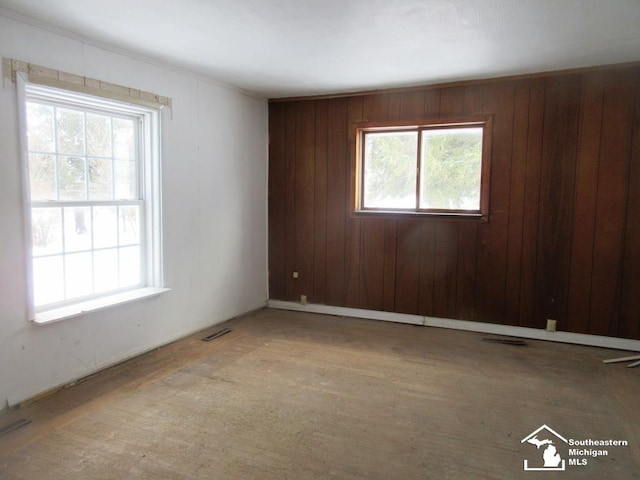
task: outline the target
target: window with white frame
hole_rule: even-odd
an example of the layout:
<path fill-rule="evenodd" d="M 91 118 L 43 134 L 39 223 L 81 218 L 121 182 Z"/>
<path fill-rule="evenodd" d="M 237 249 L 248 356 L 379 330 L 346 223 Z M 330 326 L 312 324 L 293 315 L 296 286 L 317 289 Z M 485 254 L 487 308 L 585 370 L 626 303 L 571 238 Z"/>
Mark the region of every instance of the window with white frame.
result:
<path fill-rule="evenodd" d="M 23 125 L 26 129 L 25 167 L 29 204 L 28 212 L 31 247 L 32 306 L 35 314 L 124 292 L 161 285 L 159 121 L 158 109 L 31 83 L 23 83 L 24 113 Z"/>

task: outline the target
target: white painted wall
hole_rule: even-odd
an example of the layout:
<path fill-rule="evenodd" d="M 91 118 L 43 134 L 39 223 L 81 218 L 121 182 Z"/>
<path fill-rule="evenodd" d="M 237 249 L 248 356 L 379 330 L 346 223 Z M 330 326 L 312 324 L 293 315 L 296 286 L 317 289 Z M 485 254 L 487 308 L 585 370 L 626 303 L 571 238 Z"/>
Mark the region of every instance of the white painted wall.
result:
<path fill-rule="evenodd" d="M 172 118 L 164 122 L 163 157 L 163 202 L 165 283 L 172 291 L 157 297 L 44 326 L 34 325 L 26 320 L 26 283 L 23 263 L 26 253 L 23 230 L 23 215 L 15 86 L 0 86 L 0 411 L 7 403 L 11 405 L 114 363 L 245 312 L 265 305 L 267 300 L 266 194 L 267 176 L 267 102 L 216 82 L 109 50 L 56 31 L 34 26 L 0 14 L 0 57 L 9 57 L 55 69 L 156 93 L 173 98 Z"/>

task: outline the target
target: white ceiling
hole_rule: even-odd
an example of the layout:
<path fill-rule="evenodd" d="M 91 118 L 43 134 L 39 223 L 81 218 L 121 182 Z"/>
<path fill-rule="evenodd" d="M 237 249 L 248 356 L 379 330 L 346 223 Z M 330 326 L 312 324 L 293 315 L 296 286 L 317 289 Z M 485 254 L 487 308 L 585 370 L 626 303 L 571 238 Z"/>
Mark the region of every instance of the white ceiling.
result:
<path fill-rule="evenodd" d="M 270 98 L 342 92 L 455 81 L 635 61 L 640 61 L 640 0 L 0 0 L 0 7 L 83 36 L 160 61 L 180 66 Z"/>

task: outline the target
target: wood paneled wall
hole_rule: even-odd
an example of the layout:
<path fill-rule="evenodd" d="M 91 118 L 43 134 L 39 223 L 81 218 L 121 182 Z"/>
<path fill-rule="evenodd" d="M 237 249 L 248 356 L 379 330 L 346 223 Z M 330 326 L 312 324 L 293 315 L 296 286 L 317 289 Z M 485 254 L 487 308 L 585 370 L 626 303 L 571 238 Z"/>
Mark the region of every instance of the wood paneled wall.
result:
<path fill-rule="evenodd" d="M 622 67 L 593 71 L 352 96 L 327 99 L 270 102 L 269 231 L 270 299 L 297 301 L 303 293 L 310 303 L 324 304 L 538 328 L 544 328 L 547 318 L 557 319 L 559 330 L 640 339 L 640 67 Z M 490 215 L 488 223 L 427 218 L 354 216 L 352 211 L 351 166 L 354 153 L 353 122 L 446 117 L 466 115 L 493 115 Z"/>

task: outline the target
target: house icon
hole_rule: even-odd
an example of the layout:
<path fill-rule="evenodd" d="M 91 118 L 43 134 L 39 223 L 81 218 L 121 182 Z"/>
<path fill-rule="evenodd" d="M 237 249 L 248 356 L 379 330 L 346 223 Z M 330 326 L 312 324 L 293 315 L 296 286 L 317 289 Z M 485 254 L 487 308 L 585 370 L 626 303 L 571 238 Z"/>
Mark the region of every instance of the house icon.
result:
<path fill-rule="evenodd" d="M 538 450 L 542 447 L 544 447 L 542 454 L 542 466 L 535 466 L 540 463 L 534 462 L 534 466 L 529 465 L 529 461 L 525 458 L 524 462 L 524 471 L 539 471 L 556 470 L 565 471 L 565 460 L 563 460 L 557 450 L 555 442 L 559 440 L 566 444 L 569 441 L 545 424 L 540 427 L 521 440 L 521 443 L 527 443 L 535 446 Z"/>

